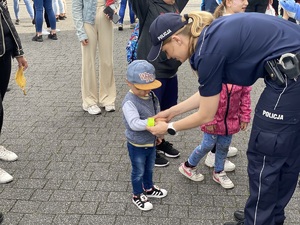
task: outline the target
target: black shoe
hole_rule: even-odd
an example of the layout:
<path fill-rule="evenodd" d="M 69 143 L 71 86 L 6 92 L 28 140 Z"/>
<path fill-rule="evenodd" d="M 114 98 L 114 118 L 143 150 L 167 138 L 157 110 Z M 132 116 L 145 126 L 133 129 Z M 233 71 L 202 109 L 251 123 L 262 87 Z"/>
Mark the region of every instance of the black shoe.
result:
<path fill-rule="evenodd" d="M 3 214 L 0 212 L 0 222 L 1 224 L 4 218 Z"/>
<path fill-rule="evenodd" d="M 65 17 L 60 15 L 58 17 L 59 20 L 65 20 Z"/>
<path fill-rule="evenodd" d="M 18 19 L 16 19 L 15 25 L 19 25 L 20 20 Z"/>
<path fill-rule="evenodd" d="M 226 222 L 222 225 L 244 225 L 244 221 L 239 221 L 237 222 Z"/>
<path fill-rule="evenodd" d="M 8 87 L 6 90 L 6 92 L 8 92 L 12 89 Z"/>
<path fill-rule="evenodd" d="M 166 159 L 156 152 L 155 166 L 158 167 L 164 167 L 169 165 L 169 163 L 167 159 Z"/>
<path fill-rule="evenodd" d="M 32 41 L 43 42 L 43 38 L 42 35 L 37 36 L 39 35 L 35 35 L 32 39 Z"/>
<path fill-rule="evenodd" d="M 245 219 L 244 212 L 243 210 L 238 210 L 234 212 L 234 218 L 238 221 L 243 221 Z"/>
<path fill-rule="evenodd" d="M 51 34 L 51 32 L 48 36 L 48 38 L 54 40 L 58 40 L 56 33 Z"/>
<path fill-rule="evenodd" d="M 173 144 L 172 144 L 167 141 L 166 141 L 163 139 L 161 144 L 157 145 L 156 148 L 159 153 L 163 153 L 165 156 L 173 158 L 179 157 L 180 153 L 179 151 L 174 148 L 173 149 Z"/>

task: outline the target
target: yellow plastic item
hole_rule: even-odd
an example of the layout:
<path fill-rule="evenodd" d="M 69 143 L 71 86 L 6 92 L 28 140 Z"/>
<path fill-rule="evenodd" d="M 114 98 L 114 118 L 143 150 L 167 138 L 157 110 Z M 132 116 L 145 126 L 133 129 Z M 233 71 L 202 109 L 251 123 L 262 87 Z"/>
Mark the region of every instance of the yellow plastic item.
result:
<path fill-rule="evenodd" d="M 152 127 L 155 125 L 155 119 L 150 117 L 150 118 L 147 119 L 147 126 Z"/>
<path fill-rule="evenodd" d="M 26 94 L 25 88 L 26 84 L 26 79 L 24 75 L 23 67 L 19 67 L 19 68 L 16 73 L 15 76 L 16 83 L 18 84 L 18 85 L 22 90 L 25 96 Z"/>

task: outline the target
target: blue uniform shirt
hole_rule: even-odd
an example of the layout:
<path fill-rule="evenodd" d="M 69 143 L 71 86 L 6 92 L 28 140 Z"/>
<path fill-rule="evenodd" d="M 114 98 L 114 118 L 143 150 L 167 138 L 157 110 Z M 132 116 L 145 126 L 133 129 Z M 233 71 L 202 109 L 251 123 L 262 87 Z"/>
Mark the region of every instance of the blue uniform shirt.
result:
<path fill-rule="evenodd" d="M 278 58 L 283 54 L 289 52 L 293 53 L 300 52 L 300 35 L 300 26 L 280 18 L 259 13 L 239 13 L 228 16 L 221 17 L 212 22 L 212 24 L 203 29 L 199 37 L 195 52 L 191 57 L 190 61 L 192 68 L 198 72 L 199 91 L 202 96 L 212 96 L 220 93 L 222 87 L 222 83 L 229 83 L 244 86 L 251 86 L 258 78 L 262 78 L 269 74 L 264 69 L 264 65 L 267 60 Z"/>

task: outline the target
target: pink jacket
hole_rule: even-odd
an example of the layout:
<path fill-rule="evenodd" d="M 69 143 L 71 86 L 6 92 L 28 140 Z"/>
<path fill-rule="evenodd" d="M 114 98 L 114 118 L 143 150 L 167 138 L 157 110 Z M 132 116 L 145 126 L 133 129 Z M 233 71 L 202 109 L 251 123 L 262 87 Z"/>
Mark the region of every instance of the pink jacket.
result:
<path fill-rule="evenodd" d="M 230 135 L 239 132 L 240 128 L 240 122 L 250 122 L 251 106 L 250 92 L 252 88 L 250 87 L 245 87 L 236 85 L 232 85 L 231 94 L 226 84 L 222 84 L 222 90 L 220 94 L 220 99 L 218 109 L 213 121 L 207 123 L 201 126 L 201 130 L 205 132 L 210 134 L 223 135 Z M 208 131 L 205 127 L 209 125 L 214 125 L 214 132 Z"/>

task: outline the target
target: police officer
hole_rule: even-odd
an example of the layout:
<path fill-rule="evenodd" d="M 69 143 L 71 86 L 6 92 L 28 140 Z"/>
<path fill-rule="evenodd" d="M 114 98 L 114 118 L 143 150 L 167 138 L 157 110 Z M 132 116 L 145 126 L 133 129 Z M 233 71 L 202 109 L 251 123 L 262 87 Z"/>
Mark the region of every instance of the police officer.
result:
<path fill-rule="evenodd" d="M 300 169 L 300 80 L 297 73 L 300 69 L 297 55 L 300 51 L 300 39 L 294 38 L 300 35 L 300 30 L 298 26 L 280 18 L 258 13 L 244 13 L 221 17 L 215 20 L 206 12 L 195 12 L 187 15 L 169 14 L 160 15 L 150 26 L 151 37 L 153 46 L 148 56 L 149 61 L 154 59 L 160 51 L 164 51 L 169 58 L 175 58 L 182 62 L 189 60 L 193 69 L 198 72 L 199 91 L 186 100 L 156 115 L 156 117 L 162 117 L 170 121 L 173 117 L 194 109 L 199 110 L 182 119 L 169 123 L 161 121 L 154 126 L 147 129 L 155 135 L 159 135 L 167 133 L 175 135 L 178 131 L 194 128 L 212 120 L 217 109 L 222 83 L 229 83 L 244 86 L 249 86 L 255 83 L 257 79 L 263 78 L 266 85 L 257 104 L 247 152 L 250 195 L 245 207 L 245 220 L 237 223 L 226 223 L 226 224 L 267 225 L 282 225 L 285 219 L 284 210 L 292 196 L 296 186 Z M 287 52 L 289 57 L 284 57 Z"/>

